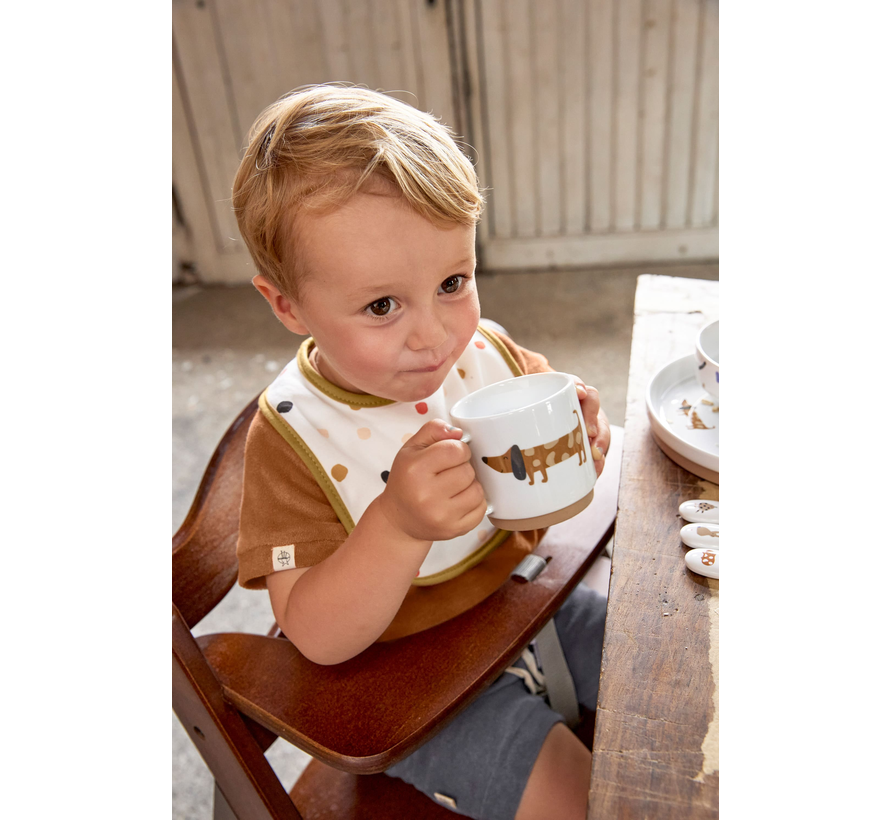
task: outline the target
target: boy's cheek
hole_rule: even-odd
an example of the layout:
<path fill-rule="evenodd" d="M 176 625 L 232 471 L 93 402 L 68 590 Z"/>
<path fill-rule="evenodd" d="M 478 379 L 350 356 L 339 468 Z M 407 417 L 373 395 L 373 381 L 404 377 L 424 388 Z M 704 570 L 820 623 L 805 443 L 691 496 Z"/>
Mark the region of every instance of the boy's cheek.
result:
<path fill-rule="evenodd" d="M 477 301 L 473 310 L 467 312 L 463 320 L 463 324 L 461 337 L 462 346 L 457 346 L 461 349 L 457 352 L 462 353 L 471 342 L 479 325 L 480 317 L 479 305 Z"/>

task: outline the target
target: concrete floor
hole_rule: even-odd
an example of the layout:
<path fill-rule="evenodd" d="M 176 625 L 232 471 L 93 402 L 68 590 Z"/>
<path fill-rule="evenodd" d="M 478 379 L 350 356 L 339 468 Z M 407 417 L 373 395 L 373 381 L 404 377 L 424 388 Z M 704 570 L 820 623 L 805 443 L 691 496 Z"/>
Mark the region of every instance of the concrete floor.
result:
<path fill-rule="evenodd" d="M 177 529 L 188 509 L 210 455 L 234 416 L 266 385 L 295 352 L 300 340 L 284 329 L 252 287 L 204 288 L 197 286 L 173 290 L 173 532 Z M 719 272 L 716 263 L 552 272 L 481 274 L 478 280 L 482 315 L 503 325 L 519 344 L 547 355 L 553 368 L 576 374 L 600 390 L 601 402 L 612 424 L 623 425 L 636 277 L 646 273 L 716 280 Z M 190 739 L 173 715 L 173 820 L 205 820 L 211 816 L 212 780 Z M 227 630 L 265 633 L 273 619 L 266 595 L 235 587 L 218 608 L 194 630 L 199 634 Z M 290 789 L 309 757 L 280 739 L 269 749 L 268 758 L 285 785 Z"/>

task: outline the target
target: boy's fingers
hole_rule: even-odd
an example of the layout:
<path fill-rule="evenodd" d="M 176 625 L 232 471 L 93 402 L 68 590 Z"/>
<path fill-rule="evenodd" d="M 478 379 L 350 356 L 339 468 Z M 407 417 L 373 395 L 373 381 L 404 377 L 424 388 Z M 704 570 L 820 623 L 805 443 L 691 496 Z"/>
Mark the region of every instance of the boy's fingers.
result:
<path fill-rule="evenodd" d="M 484 498 L 477 504 L 465 515 L 457 522 L 459 528 L 465 532 L 468 532 L 480 524 L 485 517 L 486 511 L 488 506 L 486 500 Z M 472 487 L 464 491 L 468 496 L 472 493 Z"/>
<path fill-rule="evenodd" d="M 591 410 L 595 416 L 601 407 L 598 389 L 591 387 L 587 387 L 585 397 L 581 400 L 586 410 Z"/>
<path fill-rule="evenodd" d="M 424 472 L 437 474 L 468 461 L 470 457 L 469 447 L 460 441 L 462 430 L 440 419 L 434 419 L 424 424 L 416 434 L 405 443 L 404 447 L 412 451 L 419 459 L 417 466 L 421 465 Z"/>
<path fill-rule="evenodd" d="M 467 462 L 448 469 L 439 473 L 441 497 L 454 500 L 477 483 L 475 473 L 471 465 Z M 481 486 L 477 489 L 481 492 Z"/>
<path fill-rule="evenodd" d="M 427 422 L 406 442 L 406 446 L 410 446 L 418 448 L 426 448 L 439 441 L 451 439 L 460 439 L 462 432 L 461 430 L 440 419 L 434 419 Z"/>
<path fill-rule="evenodd" d="M 575 382 L 577 392 L 578 392 L 579 399 L 583 399 L 589 396 L 590 398 L 598 400 L 599 394 L 597 389 L 588 385 L 578 377 L 573 377 Z"/>
<path fill-rule="evenodd" d="M 595 467 L 597 476 L 601 474 L 605 465 L 605 455 L 609 450 L 611 439 L 611 429 L 607 418 L 601 410 L 598 415 L 597 426 L 598 430 L 596 435 L 590 438 L 591 453 L 595 463 Z"/>
<path fill-rule="evenodd" d="M 600 428 L 599 419 L 601 408 L 598 389 L 583 384 L 584 396 L 581 395 L 581 391 L 579 386 L 579 397 L 587 433 L 592 442 L 593 438 L 597 436 Z"/>

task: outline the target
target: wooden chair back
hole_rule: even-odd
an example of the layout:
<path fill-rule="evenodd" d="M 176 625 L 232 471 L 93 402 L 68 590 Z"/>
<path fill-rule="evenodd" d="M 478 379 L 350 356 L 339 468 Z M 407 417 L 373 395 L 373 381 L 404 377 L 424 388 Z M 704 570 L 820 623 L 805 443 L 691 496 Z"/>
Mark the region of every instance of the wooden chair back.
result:
<path fill-rule="evenodd" d="M 236 418 L 219 443 L 204 474 L 192 505 L 183 523 L 173 538 L 173 603 L 179 610 L 188 627 L 192 628 L 221 601 L 237 580 L 236 548 L 241 496 L 244 449 L 250 422 L 257 409 L 256 397 Z"/>

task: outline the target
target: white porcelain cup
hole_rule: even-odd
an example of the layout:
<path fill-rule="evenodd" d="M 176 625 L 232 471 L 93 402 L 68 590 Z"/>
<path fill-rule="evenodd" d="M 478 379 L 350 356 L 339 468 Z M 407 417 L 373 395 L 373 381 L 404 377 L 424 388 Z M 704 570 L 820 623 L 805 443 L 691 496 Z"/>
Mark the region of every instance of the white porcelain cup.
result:
<path fill-rule="evenodd" d="M 719 399 L 719 321 L 715 321 L 702 328 L 698 335 L 696 342 L 697 375 L 699 382 L 705 391 L 714 397 Z"/>
<path fill-rule="evenodd" d="M 583 510 L 592 500 L 596 474 L 574 378 L 564 373 L 550 372 L 517 377 L 487 386 L 459 400 L 451 410 L 452 423 L 462 429 L 472 455 L 471 462 L 489 505 L 488 517 L 493 525 L 506 530 L 526 530 L 549 526 L 572 517 Z"/>

